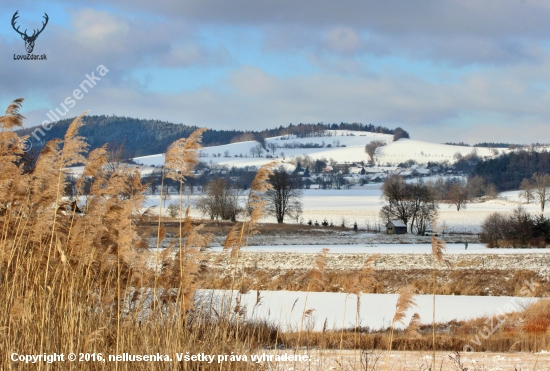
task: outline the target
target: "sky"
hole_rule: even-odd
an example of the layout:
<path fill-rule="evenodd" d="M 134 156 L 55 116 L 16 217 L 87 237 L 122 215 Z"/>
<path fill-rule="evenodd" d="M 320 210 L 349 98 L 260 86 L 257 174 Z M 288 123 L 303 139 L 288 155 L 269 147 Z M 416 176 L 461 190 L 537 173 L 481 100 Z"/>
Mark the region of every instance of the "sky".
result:
<path fill-rule="evenodd" d="M 3 0 L 0 4 L 0 103 L 4 108 L 15 98 L 26 98 L 22 112 L 27 118 L 25 126 L 38 125 L 49 119 L 46 114 L 56 108 L 68 118 L 84 112 L 152 119 L 219 129 L 257 130 L 301 123 L 361 122 L 393 128 L 401 125 L 415 139 L 437 142 L 477 142 L 549 143 L 550 101 L 550 2 L 529 0 L 346 0 L 179 0 L 39 1 Z M 11 25 L 12 17 L 18 11 L 17 26 L 29 34 L 42 27 L 45 12 L 49 22 L 36 40 L 33 54 L 46 55 L 47 60 L 15 60 L 16 56 L 26 54 L 24 41 Z M 79 88 L 93 71 L 96 80 Z M 79 100 L 74 97 L 74 89 L 80 89 Z M 75 104 L 62 106 L 68 97 Z"/>

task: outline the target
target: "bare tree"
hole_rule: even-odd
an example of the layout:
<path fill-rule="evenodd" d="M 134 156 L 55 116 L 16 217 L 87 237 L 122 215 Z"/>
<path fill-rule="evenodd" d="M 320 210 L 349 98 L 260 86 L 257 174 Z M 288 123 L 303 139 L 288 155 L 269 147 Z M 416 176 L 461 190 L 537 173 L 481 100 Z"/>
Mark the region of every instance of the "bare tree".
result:
<path fill-rule="evenodd" d="M 269 143 L 268 141 L 266 145 L 268 149 L 269 150 L 270 150 L 273 156 L 275 156 L 277 151 L 279 147 L 275 142 L 271 141 Z"/>
<path fill-rule="evenodd" d="M 118 169 L 126 166 L 125 162 L 125 156 L 124 141 L 120 145 L 115 142 L 107 145 L 107 162 L 105 166 L 105 170 L 108 174 L 112 174 L 118 170 Z"/>
<path fill-rule="evenodd" d="M 236 188 L 232 187 L 229 182 L 222 178 L 218 178 L 209 183 L 206 187 L 206 194 L 197 202 L 197 207 L 203 214 L 208 216 L 212 219 L 230 220 L 235 221 L 238 214 L 242 211 L 238 204 L 239 192 Z"/>
<path fill-rule="evenodd" d="M 529 179 L 525 178 L 521 182 L 519 190 L 520 189 L 519 197 L 521 197 L 526 199 L 527 203 L 530 203 L 531 200 L 535 198 L 534 195 L 534 191 L 533 186 L 530 181 Z"/>
<path fill-rule="evenodd" d="M 263 149 L 262 145 L 258 143 L 258 144 L 251 148 L 250 151 L 250 152 L 253 157 L 261 157 L 262 152 L 263 154 Z"/>
<path fill-rule="evenodd" d="M 448 198 L 452 204 L 449 206 L 455 205 L 458 212 L 461 208 L 465 208 L 468 200 L 468 192 L 466 186 L 461 182 L 456 182 L 450 186 L 448 194 Z"/>
<path fill-rule="evenodd" d="M 301 203 L 302 191 L 298 187 L 297 179 L 290 176 L 281 165 L 278 169 L 274 170 L 272 175 L 270 176 L 269 181 L 273 188 L 270 190 L 266 191 L 265 196 L 267 203 L 266 208 L 270 214 L 276 217 L 278 223 L 283 223 L 285 216 L 287 216 L 297 219 L 302 212 L 302 201 Z"/>
<path fill-rule="evenodd" d="M 546 202 L 547 202 L 550 196 L 550 175 L 545 173 L 534 173 L 532 177 L 533 190 L 535 197 L 538 201 L 541 208 L 541 212 L 544 212 Z"/>
<path fill-rule="evenodd" d="M 380 217 L 386 221 L 396 219 L 401 220 L 406 224 L 410 223 L 410 229 L 412 233 L 415 227 L 416 231 L 419 235 L 424 233 L 427 225 L 431 223 L 435 210 L 439 207 L 435 198 L 435 194 L 432 188 L 422 183 L 409 184 L 404 181 L 403 177 L 395 175 L 387 178 L 382 187 L 383 195 L 387 202 L 380 211 Z"/>
<path fill-rule="evenodd" d="M 365 147 L 365 152 L 369 157 L 369 163 L 374 163 L 376 150 L 380 147 L 385 145 L 387 144 L 383 141 L 379 140 L 375 140 L 368 143 Z"/>

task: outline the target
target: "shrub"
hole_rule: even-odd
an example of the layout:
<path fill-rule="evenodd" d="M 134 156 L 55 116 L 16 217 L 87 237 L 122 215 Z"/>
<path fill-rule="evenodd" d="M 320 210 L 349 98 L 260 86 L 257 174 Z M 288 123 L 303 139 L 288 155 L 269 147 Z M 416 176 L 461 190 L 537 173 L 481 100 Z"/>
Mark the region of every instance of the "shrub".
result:
<path fill-rule="evenodd" d="M 490 214 L 484 221 L 481 227 L 480 241 L 487 244 L 489 248 L 500 247 L 545 247 L 550 241 L 550 220 L 541 215 L 534 218 L 522 207 L 520 206 L 515 209 L 511 215 L 507 217 L 497 212 Z"/>
<path fill-rule="evenodd" d="M 176 203 L 171 203 L 168 207 L 167 209 L 169 214 L 171 218 L 176 218 L 178 215 L 179 217 L 179 205 L 175 204 Z"/>

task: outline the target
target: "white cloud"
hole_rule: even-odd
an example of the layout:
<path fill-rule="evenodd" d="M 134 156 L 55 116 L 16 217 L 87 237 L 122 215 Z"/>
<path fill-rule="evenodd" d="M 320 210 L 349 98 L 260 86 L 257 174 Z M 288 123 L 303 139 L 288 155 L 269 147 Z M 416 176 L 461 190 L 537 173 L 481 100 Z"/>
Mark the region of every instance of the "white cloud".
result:
<path fill-rule="evenodd" d="M 353 53 L 359 46 L 361 41 L 360 36 L 349 27 L 338 27 L 330 29 L 327 33 L 326 42 L 328 47 L 332 50 L 341 53 Z"/>

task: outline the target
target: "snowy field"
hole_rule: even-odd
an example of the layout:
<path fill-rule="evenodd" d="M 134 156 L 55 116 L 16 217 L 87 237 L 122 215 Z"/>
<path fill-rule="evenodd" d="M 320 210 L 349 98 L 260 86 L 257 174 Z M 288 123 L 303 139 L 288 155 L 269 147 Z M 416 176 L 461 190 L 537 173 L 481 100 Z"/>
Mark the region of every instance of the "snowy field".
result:
<path fill-rule="evenodd" d="M 402 139 L 393 143 L 393 135 L 342 130 L 328 130 L 326 136 L 299 138 L 283 136 L 265 139 L 267 143 L 273 142 L 280 147 L 287 145 L 312 144 L 326 145 L 324 148 L 278 148 L 275 153 L 275 159 L 280 161 L 296 156 L 307 155 L 314 159 L 331 158 L 338 162 L 352 162 L 367 161 L 367 156 L 364 151 L 365 145 L 375 140 L 387 143 L 376 152 L 376 161 L 381 164 L 390 163 L 396 165 L 401 162 L 413 159 L 420 163 L 448 161 L 454 162 L 453 156 L 458 152 L 464 156 L 472 152 L 473 147 L 447 145 L 408 139 Z M 206 147 L 201 151 L 202 161 L 230 167 L 260 166 L 274 160 L 264 157 L 252 157 L 250 150 L 258 144 L 255 140 L 218 146 Z M 136 162 L 145 165 L 162 165 L 164 161 L 164 154 L 159 154 L 134 158 Z M 479 157 L 492 157 L 491 151 L 487 148 L 476 147 Z M 331 149 L 327 147 L 330 143 Z M 499 149 L 499 151 L 508 151 Z"/>
<path fill-rule="evenodd" d="M 260 291 L 261 298 L 260 305 L 256 305 L 257 301 L 257 292 L 251 292 L 241 296 L 241 305 L 246 305 L 248 318 L 266 320 L 275 325 L 280 326 L 285 331 L 299 329 L 303 311 L 313 309 L 312 315 L 307 317 L 302 325 L 304 329 L 321 331 L 326 320 L 328 329 L 349 328 L 355 326 L 356 320 L 357 296 L 343 293 L 274 291 Z M 436 322 L 447 322 L 453 320 L 467 320 L 512 311 L 521 311 L 538 298 L 459 296 L 436 295 Z M 362 294 L 360 300 L 359 325 L 375 329 L 384 328 L 389 326 L 393 317 L 398 296 L 397 294 Z M 422 323 L 431 323 L 432 315 L 432 295 L 415 295 L 418 307 L 414 307 L 408 311 L 404 322 L 408 324 L 413 314 L 419 313 Z M 229 297 L 229 291 L 213 290 L 217 297 Z M 210 290 L 203 290 L 200 292 L 208 294 Z M 238 294 L 234 291 L 233 298 Z"/>
<path fill-rule="evenodd" d="M 384 223 L 379 217 L 379 211 L 384 203 L 379 185 L 368 185 L 364 187 L 358 187 L 348 190 L 304 190 L 302 199 L 303 205 L 303 213 L 299 220 L 285 219 L 286 223 L 301 223 L 306 224 L 311 220 L 314 224 L 316 220 L 320 224 L 325 220 L 339 227 L 343 222 L 350 228 L 354 222 L 358 223 L 359 229 L 377 229 L 384 230 Z M 525 204 L 518 197 L 519 191 L 502 192 L 497 199 L 479 203 L 470 203 L 458 212 L 452 205 L 440 204 L 439 213 L 440 224 L 447 233 L 479 233 L 481 225 L 486 217 L 492 212 L 511 213 L 513 209 L 520 205 L 533 215 L 540 215 L 540 208 L 536 203 Z M 199 218 L 203 216 L 194 207 L 201 196 L 200 192 L 189 195 L 184 195 L 183 206 L 191 205 L 191 217 Z M 157 213 L 160 205 L 160 196 L 156 195 L 147 197 L 145 208 L 152 207 L 151 212 Z M 163 203 L 163 214 L 167 215 L 166 207 L 172 203 L 179 204 L 179 195 L 170 195 L 168 200 Z M 265 217 L 264 222 L 275 223 L 275 219 L 271 217 Z M 550 213 L 548 209 L 544 214 L 548 217 Z M 241 201 L 244 205 L 244 195 Z"/>
<path fill-rule="evenodd" d="M 367 244 L 357 245 L 329 245 L 325 246 L 319 245 L 282 245 L 260 246 L 250 246 L 245 249 L 249 252 L 266 253 L 319 253 L 323 247 L 328 247 L 331 253 L 346 254 L 420 254 L 431 255 L 431 244 Z M 469 244 L 467 250 L 463 244 L 448 244 L 446 253 L 456 255 L 490 254 L 499 255 L 515 255 L 538 254 L 550 254 L 550 249 L 492 249 L 488 248 L 483 244 Z M 222 247 L 214 247 L 211 251 L 218 252 L 222 251 Z"/>
<path fill-rule="evenodd" d="M 448 145 L 405 139 L 393 142 L 393 135 L 373 133 L 335 130 L 327 132 L 327 136 L 320 136 L 305 138 L 298 138 L 291 136 L 283 136 L 265 139 L 268 143 L 273 142 L 280 147 L 312 143 L 326 146 L 322 148 L 280 148 L 274 152 L 275 159 L 263 157 L 251 157 L 250 149 L 256 146 L 257 142 L 251 141 L 204 148 L 201 152 L 201 160 L 212 165 L 221 165 L 231 167 L 260 166 L 274 160 L 289 165 L 291 157 L 307 155 L 314 159 L 323 158 L 349 163 L 368 160 L 364 150 L 365 145 L 374 140 L 384 141 L 386 145 L 377 149 L 376 162 L 382 165 L 389 163 L 396 165 L 401 162 L 412 159 L 420 163 L 447 161 L 454 162 L 453 156 L 458 152 L 464 156 L 472 152 L 473 147 Z M 383 204 L 379 183 L 362 186 L 355 186 L 351 189 L 333 190 L 304 190 L 303 205 L 303 213 L 298 220 L 286 219 L 287 223 L 321 223 L 326 220 L 336 226 L 344 224 L 349 227 L 356 221 L 360 229 L 383 229 L 383 223 L 379 217 L 379 211 Z M 502 192 L 498 199 L 480 203 L 469 204 L 458 213 L 455 208 L 445 204 L 440 205 L 440 221 L 445 230 L 452 233 L 479 233 L 481 223 L 492 212 L 509 213 L 515 207 L 522 204 L 518 197 L 518 191 Z M 161 166 L 164 161 L 164 154 L 134 158 L 140 164 L 139 169 L 145 175 L 159 169 L 151 166 Z M 185 195 L 183 203 L 191 205 L 191 216 L 197 218 L 202 216 L 193 208 L 201 194 Z M 144 210 L 152 206 L 151 212 L 158 213 L 160 201 L 158 196 L 148 196 Z M 477 155 L 487 158 L 493 156 L 488 148 L 476 147 Z M 171 195 L 164 203 L 163 209 L 172 203 L 179 204 L 179 195 Z M 539 208 L 535 203 L 522 205 L 532 214 L 539 214 Z M 70 168 L 76 175 L 82 172 L 82 167 Z M 264 222 L 275 222 L 275 218 L 265 217 Z M 425 182 L 436 177 L 422 178 Z M 500 153 L 507 150 L 499 149 Z"/>

